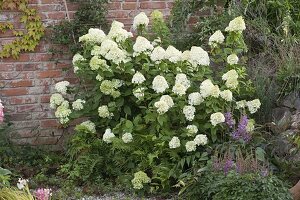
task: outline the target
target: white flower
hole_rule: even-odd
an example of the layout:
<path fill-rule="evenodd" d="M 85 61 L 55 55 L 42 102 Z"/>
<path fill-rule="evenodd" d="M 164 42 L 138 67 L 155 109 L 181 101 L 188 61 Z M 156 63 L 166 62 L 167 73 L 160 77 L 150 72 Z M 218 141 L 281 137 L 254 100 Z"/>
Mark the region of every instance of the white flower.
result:
<path fill-rule="evenodd" d="M 248 105 L 247 104 L 246 100 L 243 100 L 236 102 L 236 107 L 237 109 L 244 108 Z"/>
<path fill-rule="evenodd" d="M 112 114 L 114 113 L 110 113 L 107 106 L 105 104 L 104 106 L 100 106 L 98 109 L 98 113 L 101 118 L 109 118 L 114 115 Z"/>
<path fill-rule="evenodd" d="M 230 79 L 232 78 L 228 79 L 225 83 L 225 85 L 229 88 L 233 89 L 237 88 L 237 87 L 239 83 L 237 79 Z"/>
<path fill-rule="evenodd" d="M 177 74 L 175 78 L 175 84 L 182 84 L 187 90 L 190 86 L 190 82 L 187 77 L 186 74 L 180 73 L 181 74 Z"/>
<path fill-rule="evenodd" d="M 105 38 L 106 37 L 105 33 L 101 30 L 96 28 L 90 28 L 88 32 L 89 33 L 82 36 L 79 38 L 79 42 L 83 42 L 96 43 L 100 44 Z"/>
<path fill-rule="evenodd" d="M 210 46 L 214 46 L 214 44 L 222 44 L 224 42 L 225 38 L 221 31 L 219 30 L 217 30 L 209 39 L 209 44 Z"/>
<path fill-rule="evenodd" d="M 200 92 L 202 97 L 205 98 L 210 96 L 217 97 L 219 96 L 220 92 L 219 87 L 217 85 L 213 85 L 213 84 L 210 79 L 207 79 L 203 81 L 200 86 Z"/>
<path fill-rule="evenodd" d="M 116 21 L 113 21 L 111 28 L 108 34 L 108 38 L 112 39 L 119 43 L 122 42 L 123 42 L 127 39 L 133 37 L 133 35 L 132 33 L 127 31 L 123 28 L 124 26 L 124 24 L 120 22 Z"/>
<path fill-rule="evenodd" d="M 166 55 L 165 56 L 166 52 L 162 47 L 158 46 L 156 47 L 155 47 L 150 56 L 151 60 L 155 62 L 158 62 L 164 59 L 165 59 Z"/>
<path fill-rule="evenodd" d="M 189 152 L 196 151 L 196 143 L 193 141 L 188 141 L 185 146 L 188 153 Z"/>
<path fill-rule="evenodd" d="M 186 93 L 187 88 L 183 85 L 179 83 L 177 83 L 173 86 L 172 90 L 174 93 L 180 96 L 187 94 Z"/>
<path fill-rule="evenodd" d="M 57 83 L 56 82 L 55 89 L 56 91 L 64 95 L 68 94 L 66 93 L 67 91 L 67 85 L 68 87 L 70 83 L 67 81 L 62 81 Z"/>
<path fill-rule="evenodd" d="M 96 56 L 100 56 L 101 54 L 101 47 L 97 45 L 95 45 L 91 51 L 91 55 Z"/>
<path fill-rule="evenodd" d="M 238 64 L 239 59 L 237 55 L 236 54 L 232 54 L 228 56 L 227 59 L 227 63 L 230 65 Z"/>
<path fill-rule="evenodd" d="M 85 100 L 78 99 L 72 103 L 72 108 L 77 111 L 79 111 L 83 109 L 83 104 L 87 103 L 86 102 Z"/>
<path fill-rule="evenodd" d="M 169 143 L 169 147 L 170 149 L 174 149 L 180 147 L 180 141 L 178 137 L 174 136 Z"/>
<path fill-rule="evenodd" d="M 169 60 L 171 62 L 176 63 L 181 60 L 181 58 L 182 52 L 177 49 L 173 46 L 170 45 L 167 49 L 165 54 L 165 58 Z"/>
<path fill-rule="evenodd" d="M 104 134 L 103 137 L 103 141 L 107 143 L 111 143 L 112 142 L 112 138 L 116 137 L 115 136 L 113 132 L 112 132 L 110 128 L 106 129 Z"/>
<path fill-rule="evenodd" d="M 96 76 L 96 80 L 101 81 L 103 80 L 103 77 L 99 74 Z"/>
<path fill-rule="evenodd" d="M 128 143 L 132 142 L 133 138 L 133 137 L 131 133 L 126 133 L 122 135 L 122 139 L 124 143 Z"/>
<path fill-rule="evenodd" d="M 59 118 L 61 124 L 64 124 L 68 122 L 69 120 L 69 116 L 72 112 L 69 108 L 69 103 L 68 101 L 64 101 L 57 109 L 55 113 L 55 117 L 58 118 Z"/>
<path fill-rule="evenodd" d="M 220 93 L 221 98 L 222 98 L 227 101 L 232 101 L 233 97 L 232 92 L 229 90 L 225 90 L 221 92 Z"/>
<path fill-rule="evenodd" d="M 196 110 L 194 106 L 190 106 L 190 105 L 188 106 L 184 106 L 183 111 L 184 114 L 186 119 L 189 121 L 192 121 L 193 120 L 195 116 L 195 112 Z"/>
<path fill-rule="evenodd" d="M 28 180 L 27 179 L 23 179 L 19 178 L 18 181 L 17 186 L 19 190 L 20 190 L 24 189 L 27 184 Z"/>
<path fill-rule="evenodd" d="M 147 27 L 149 23 L 149 19 L 145 13 L 143 12 L 140 13 L 136 16 L 135 16 L 133 24 L 133 28 L 136 30 L 140 25 L 145 25 L 143 26 Z"/>
<path fill-rule="evenodd" d="M 222 80 L 223 80 L 227 81 L 225 83 L 225 85 L 229 88 L 235 89 L 238 85 L 238 74 L 235 70 L 231 70 L 229 71 L 222 76 Z"/>
<path fill-rule="evenodd" d="M 195 142 L 197 146 L 202 145 L 206 145 L 208 143 L 208 139 L 206 135 L 202 134 L 199 134 L 195 137 L 194 142 Z"/>
<path fill-rule="evenodd" d="M 154 48 L 152 44 L 145 38 L 141 36 L 138 36 L 134 45 L 133 44 L 133 49 L 134 51 L 133 56 L 137 56 L 141 54 L 142 53 L 150 54 L 150 50 L 151 52 Z"/>
<path fill-rule="evenodd" d="M 103 56 L 105 56 L 111 49 L 118 48 L 118 44 L 112 40 L 108 39 L 105 39 L 102 43 L 100 48 L 100 52 L 99 53 Z"/>
<path fill-rule="evenodd" d="M 142 87 L 140 88 L 138 88 L 133 91 L 133 95 L 139 100 L 142 100 L 144 96 L 144 92 L 146 88 Z"/>
<path fill-rule="evenodd" d="M 96 133 L 96 131 L 95 124 L 89 120 L 88 121 L 82 122 L 80 125 L 85 127 L 88 131 L 92 133 Z"/>
<path fill-rule="evenodd" d="M 85 61 L 85 58 L 80 54 L 78 53 L 74 55 L 72 61 L 72 63 L 74 67 L 74 73 L 75 73 L 79 70 L 78 63 L 82 61 Z"/>
<path fill-rule="evenodd" d="M 124 50 L 121 49 L 117 47 L 115 48 L 111 48 L 107 54 L 105 56 L 106 59 L 109 60 L 118 65 L 119 64 L 123 62 L 124 63 L 125 63 L 131 60 L 128 57 L 128 53 Z"/>
<path fill-rule="evenodd" d="M 136 72 L 133 77 L 132 79 L 132 83 L 137 84 L 141 84 L 146 80 L 144 76 L 140 72 Z"/>
<path fill-rule="evenodd" d="M 170 108 L 168 104 L 166 103 L 168 102 L 163 101 L 159 100 L 161 101 L 158 101 L 154 103 L 154 107 L 158 108 L 157 109 L 157 112 L 161 115 L 167 112 L 169 109 Z"/>
<path fill-rule="evenodd" d="M 222 80 L 234 79 L 238 79 L 238 72 L 237 74 L 236 70 L 231 70 L 229 71 L 222 76 Z"/>
<path fill-rule="evenodd" d="M 173 99 L 168 95 L 163 95 L 160 99 L 160 101 L 165 101 L 170 109 L 172 106 L 173 108 L 174 104 Z"/>
<path fill-rule="evenodd" d="M 157 93 L 162 93 L 167 89 L 169 88 L 168 82 L 166 80 L 163 76 L 159 75 L 157 75 L 154 79 L 152 83 L 152 89 Z"/>
<path fill-rule="evenodd" d="M 160 37 L 157 37 L 156 40 L 155 38 L 151 44 L 155 47 L 159 46 L 162 42 Z"/>
<path fill-rule="evenodd" d="M 50 108 L 55 109 L 57 105 L 58 106 L 61 105 L 61 104 L 64 100 L 63 96 L 61 94 L 55 93 L 56 94 L 52 94 L 50 98 Z"/>
<path fill-rule="evenodd" d="M 195 92 L 190 94 L 189 93 L 188 100 L 188 101 L 190 105 L 195 105 L 193 106 L 197 105 L 200 105 L 204 100 L 199 92 Z"/>
<path fill-rule="evenodd" d="M 196 125 L 189 125 L 185 128 L 187 129 L 187 134 L 188 136 L 192 136 L 196 134 L 198 131 L 198 129 Z"/>
<path fill-rule="evenodd" d="M 181 61 L 186 61 L 190 60 L 190 52 L 191 51 L 187 50 L 183 52 L 181 56 Z"/>
<path fill-rule="evenodd" d="M 251 114 L 255 113 L 260 108 L 261 104 L 260 100 L 259 99 L 255 99 L 251 101 L 248 101 L 246 104 Z"/>
<path fill-rule="evenodd" d="M 101 59 L 97 56 L 93 56 L 91 59 L 89 64 L 91 68 L 91 70 L 98 70 L 100 68 L 105 69 L 109 69 L 109 67 L 106 62 L 106 60 Z"/>
<path fill-rule="evenodd" d="M 190 51 L 189 55 L 190 55 L 189 61 L 193 66 L 196 71 L 198 65 L 209 66 L 210 62 L 210 60 L 207 52 L 200 47 L 193 46 Z"/>
<path fill-rule="evenodd" d="M 225 118 L 223 114 L 224 113 L 218 112 L 216 113 L 211 114 L 210 119 L 211 124 L 214 126 L 216 126 L 218 124 L 225 122 Z"/>
<path fill-rule="evenodd" d="M 233 32 L 231 31 L 241 32 L 246 29 L 246 26 L 244 20 L 242 16 L 238 16 L 240 17 L 237 17 L 231 21 L 230 22 L 228 26 L 226 27 L 225 31 L 226 31 Z"/>

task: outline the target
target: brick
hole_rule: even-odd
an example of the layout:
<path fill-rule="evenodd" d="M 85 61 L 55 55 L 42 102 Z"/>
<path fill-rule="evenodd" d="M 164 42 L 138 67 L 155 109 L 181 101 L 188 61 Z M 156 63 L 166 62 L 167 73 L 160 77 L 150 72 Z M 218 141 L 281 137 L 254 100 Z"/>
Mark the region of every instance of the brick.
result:
<path fill-rule="evenodd" d="M 60 70 L 50 70 L 48 71 L 38 72 L 38 78 L 50 78 L 61 77 L 62 73 Z"/>
<path fill-rule="evenodd" d="M 140 8 L 143 9 L 165 9 L 166 7 L 166 3 L 164 2 L 141 2 L 140 4 Z"/>
<path fill-rule="evenodd" d="M 2 91 L 5 96 L 15 96 L 26 95 L 28 92 L 26 88 L 10 88 L 12 89 L 8 89 L 2 90 Z"/>

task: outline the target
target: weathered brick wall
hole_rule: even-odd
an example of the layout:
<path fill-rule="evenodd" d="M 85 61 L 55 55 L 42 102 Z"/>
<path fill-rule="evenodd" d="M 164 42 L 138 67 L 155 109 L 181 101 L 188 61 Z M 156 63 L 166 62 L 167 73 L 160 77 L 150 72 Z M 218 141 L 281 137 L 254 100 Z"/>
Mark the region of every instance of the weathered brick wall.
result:
<path fill-rule="evenodd" d="M 5 106 L 5 112 L 10 119 L 14 123 L 13 140 L 17 143 L 21 144 L 42 145 L 47 145 L 55 147 L 60 144 L 68 130 L 61 129 L 54 117 L 53 112 L 49 107 L 49 99 L 55 83 L 64 79 L 74 81 L 75 78 L 71 70 L 62 70 L 71 68 L 71 55 L 61 55 L 58 63 L 51 59 L 52 55 L 49 51 L 52 45 L 47 37 L 50 29 L 46 29 L 46 35 L 34 52 L 26 53 L 21 54 L 19 59 L 15 60 L 11 58 L 0 60 L 0 97 L 3 101 Z M 160 9 L 165 15 L 169 15 L 173 0 L 113 0 L 109 5 L 108 20 L 115 19 L 124 23 L 127 29 L 130 29 L 134 17 L 138 12 L 143 11 L 149 14 L 155 9 Z M 30 6 L 36 8 L 39 12 L 45 26 L 47 27 L 60 21 L 66 19 L 66 10 L 63 0 L 29 0 Z M 3 12 L 0 13 L 0 21 L 10 21 L 14 22 L 16 28 L 22 28 L 22 24 L 18 23 L 17 13 L 13 12 Z M 10 31 L 5 33 L 0 33 L 0 45 L 7 43 L 13 39 Z M 77 6 L 73 4 L 68 3 L 68 9 L 71 17 L 74 13 Z"/>

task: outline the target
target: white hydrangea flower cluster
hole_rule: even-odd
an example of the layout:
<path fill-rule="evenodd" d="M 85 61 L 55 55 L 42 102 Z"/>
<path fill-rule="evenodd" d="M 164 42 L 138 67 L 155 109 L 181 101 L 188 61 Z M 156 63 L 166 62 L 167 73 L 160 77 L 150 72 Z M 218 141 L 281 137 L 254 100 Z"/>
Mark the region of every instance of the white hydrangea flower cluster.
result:
<path fill-rule="evenodd" d="M 140 12 L 137 16 L 135 16 L 133 23 L 133 29 L 136 30 L 137 30 L 139 26 L 142 26 L 147 27 L 149 23 L 149 19 L 145 13 L 144 12 Z"/>
<path fill-rule="evenodd" d="M 253 114 L 260 108 L 261 104 L 260 100 L 259 99 L 255 99 L 251 101 L 248 101 L 246 104 L 251 114 Z"/>
<path fill-rule="evenodd" d="M 247 132 L 251 132 L 254 131 L 255 127 L 254 124 L 255 126 L 255 121 L 252 119 L 250 119 L 247 124 L 246 130 Z"/>
<path fill-rule="evenodd" d="M 197 67 L 200 65 L 205 66 L 209 66 L 210 64 L 210 59 L 207 52 L 200 47 L 193 46 L 190 51 L 189 54 L 189 61 L 192 65 L 194 70 L 195 69 L 197 72 Z"/>
<path fill-rule="evenodd" d="M 161 93 L 165 92 L 165 90 L 169 88 L 168 82 L 166 80 L 163 76 L 159 75 L 157 75 L 153 80 L 152 85 L 152 89 L 157 93 Z"/>
<path fill-rule="evenodd" d="M 142 84 L 145 80 L 146 82 L 146 80 L 143 74 L 139 72 L 136 72 L 133 77 L 132 79 L 132 83 L 137 84 Z"/>
<path fill-rule="evenodd" d="M 163 60 L 166 59 L 166 52 L 162 47 L 158 46 L 156 47 L 155 47 L 150 56 L 150 59 L 156 63 L 158 63 Z"/>
<path fill-rule="evenodd" d="M 167 59 L 171 62 L 174 63 L 176 63 L 182 60 L 181 59 L 182 52 L 177 49 L 173 46 L 170 45 L 166 50 L 165 53 L 165 59 Z"/>
<path fill-rule="evenodd" d="M 180 96 L 185 95 L 187 90 L 190 86 L 190 82 L 187 77 L 186 74 L 180 73 L 182 74 L 177 74 L 175 80 L 175 85 L 173 87 L 172 91 L 176 94 Z"/>
<path fill-rule="evenodd" d="M 231 91 L 229 90 L 223 90 L 225 91 L 221 91 L 220 94 L 221 98 L 222 98 L 227 101 L 229 102 L 233 100 L 233 96 Z"/>
<path fill-rule="evenodd" d="M 104 80 L 104 82 L 103 80 L 100 86 L 100 91 L 106 95 L 110 95 L 114 98 L 116 98 L 120 96 L 121 94 L 117 89 L 122 86 L 120 79 L 119 81 Z"/>
<path fill-rule="evenodd" d="M 245 108 L 247 105 L 247 101 L 246 100 L 242 100 L 237 102 L 236 103 L 236 109 Z"/>
<path fill-rule="evenodd" d="M 184 106 L 183 110 L 183 114 L 185 115 L 186 120 L 190 121 L 194 121 L 192 120 L 194 119 L 196 110 L 194 106 L 188 105 L 189 106 Z"/>
<path fill-rule="evenodd" d="M 84 35 L 79 38 L 79 42 L 85 42 L 90 43 L 99 44 L 104 40 L 106 36 L 104 32 L 102 30 L 95 28 L 90 28 L 87 34 Z"/>
<path fill-rule="evenodd" d="M 194 105 L 192 106 L 200 105 L 204 100 L 199 92 L 194 92 L 190 94 L 189 93 L 188 100 L 189 105 Z"/>
<path fill-rule="evenodd" d="M 112 139 L 116 136 L 115 135 L 110 128 L 107 128 L 105 131 L 104 135 L 103 133 L 103 141 L 107 143 L 112 143 Z"/>
<path fill-rule="evenodd" d="M 193 141 L 188 141 L 185 146 L 186 147 L 186 151 L 189 152 L 197 151 L 196 150 L 197 144 Z"/>
<path fill-rule="evenodd" d="M 55 84 L 55 90 L 63 95 L 66 95 L 67 93 L 67 87 L 71 84 L 67 81 L 62 81 Z"/>
<path fill-rule="evenodd" d="M 124 42 L 127 39 L 133 37 L 133 35 L 132 33 L 125 30 L 124 28 L 124 24 L 120 22 L 116 21 L 113 21 L 111 28 L 108 34 L 108 38 L 109 38 L 116 41 L 118 43 Z"/>
<path fill-rule="evenodd" d="M 100 82 L 104 79 L 99 73 L 96 77 L 96 80 L 100 81 Z"/>
<path fill-rule="evenodd" d="M 227 62 L 229 65 L 233 65 L 238 64 L 239 59 L 237 55 L 235 54 L 230 54 L 227 58 Z"/>
<path fill-rule="evenodd" d="M 72 106 L 73 110 L 79 111 L 83 109 L 83 104 L 87 103 L 85 102 L 87 101 L 80 99 L 78 99 L 72 103 Z"/>
<path fill-rule="evenodd" d="M 144 87 L 140 87 L 138 88 L 134 90 L 133 89 L 133 94 L 138 100 L 142 100 L 144 97 L 144 91 L 147 89 Z"/>
<path fill-rule="evenodd" d="M 61 105 L 62 102 L 64 102 L 64 99 L 62 95 L 58 93 L 54 93 L 56 94 L 52 94 L 50 98 L 50 107 L 51 109 L 55 109 L 57 106 Z"/>
<path fill-rule="evenodd" d="M 58 118 L 61 124 L 65 124 L 69 122 L 69 116 L 72 112 L 69 108 L 69 102 L 67 101 L 63 101 L 61 105 L 57 107 L 57 109 L 55 113 L 55 117 Z"/>
<path fill-rule="evenodd" d="M 157 112 L 161 115 L 167 112 L 170 108 L 174 106 L 174 103 L 172 98 L 168 95 L 163 95 L 160 99 L 160 100 L 154 103 L 154 107 L 158 108 L 157 109 Z"/>
<path fill-rule="evenodd" d="M 225 84 L 228 88 L 235 89 L 238 85 L 238 74 L 235 70 L 231 70 L 229 71 L 222 76 L 222 80 L 226 81 Z"/>
<path fill-rule="evenodd" d="M 124 143 L 129 143 L 133 141 L 133 137 L 132 134 L 127 132 L 128 133 L 124 133 L 122 136 L 122 139 Z"/>
<path fill-rule="evenodd" d="M 99 68 L 103 70 L 109 70 L 109 66 L 107 64 L 106 60 L 102 59 L 97 56 L 93 56 L 90 61 L 90 66 L 91 70 L 98 70 Z"/>
<path fill-rule="evenodd" d="M 210 119 L 211 124 L 214 126 L 216 126 L 218 124 L 225 122 L 225 116 L 222 114 L 224 113 L 218 112 L 216 113 L 211 114 Z"/>
<path fill-rule="evenodd" d="M 134 175 L 134 177 L 131 181 L 133 185 L 133 188 L 136 189 L 140 190 L 141 189 L 144 187 L 143 184 L 146 184 L 151 182 L 151 180 L 145 172 L 141 171 L 138 171 L 140 172 L 136 172 Z"/>
<path fill-rule="evenodd" d="M 206 135 L 203 134 L 199 134 L 195 137 L 194 141 L 198 147 L 199 146 L 202 145 L 206 145 L 208 143 L 208 139 Z"/>
<path fill-rule="evenodd" d="M 72 61 L 72 62 L 74 69 L 74 73 L 77 73 L 78 69 L 79 71 L 78 63 L 79 63 L 86 60 L 81 54 L 78 53 L 74 55 Z"/>
<path fill-rule="evenodd" d="M 92 133 L 96 133 L 96 128 L 94 123 L 89 120 L 84 122 L 83 122 L 79 125 L 85 127 L 88 131 Z"/>
<path fill-rule="evenodd" d="M 178 137 L 174 136 L 170 141 L 169 143 L 169 147 L 170 149 L 174 149 L 180 147 L 180 139 Z"/>
<path fill-rule="evenodd" d="M 240 17 L 237 17 L 231 21 L 230 21 L 229 25 L 225 28 L 225 31 L 230 32 L 240 32 L 240 33 L 246 29 L 246 26 L 244 20 L 242 16 L 238 16 Z"/>
<path fill-rule="evenodd" d="M 198 127 L 195 125 L 189 125 L 186 127 L 187 131 L 187 135 L 190 136 L 194 136 L 198 131 Z"/>
<path fill-rule="evenodd" d="M 152 50 L 154 49 L 153 45 L 144 37 L 140 36 L 138 36 L 134 45 L 133 46 L 134 53 L 133 54 L 134 58 L 136 56 L 138 56 L 143 53 L 148 54 L 146 55 L 150 55 Z"/>
<path fill-rule="evenodd" d="M 217 30 L 209 39 L 209 45 L 214 47 L 218 44 L 222 44 L 224 42 L 225 38 L 221 31 L 219 30 Z"/>
<path fill-rule="evenodd" d="M 207 79 L 203 81 L 200 86 L 200 93 L 203 98 L 210 97 L 208 96 L 217 97 L 215 98 L 219 97 L 220 93 L 219 87 L 218 85 L 214 85 L 210 79 Z"/>
<path fill-rule="evenodd" d="M 104 118 L 111 118 L 113 115 L 113 113 L 110 113 L 107 105 L 102 105 L 104 106 L 100 106 L 98 109 L 98 111 L 99 117 Z"/>

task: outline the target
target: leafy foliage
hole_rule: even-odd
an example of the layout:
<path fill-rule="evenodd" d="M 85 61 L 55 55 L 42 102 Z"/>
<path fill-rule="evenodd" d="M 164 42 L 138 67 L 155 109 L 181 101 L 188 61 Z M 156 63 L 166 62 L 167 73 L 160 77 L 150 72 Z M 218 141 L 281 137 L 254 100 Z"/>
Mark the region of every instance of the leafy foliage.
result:
<path fill-rule="evenodd" d="M 81 45 L 78 42 L 78 38 L 87 32 L 91 28 L 100 28 L 104 30 L 107 28 L 106 14 L 107 10 L 106 5 L 109 0 L 88 0 L 90 1 L 82 0 L 72 0 L 72 2 L 78 3 L 79 7 L 75 13 L 73 21 L 63 21 L 59 24 L 52 27 L 53 31 L 51 37 L 51 41 L 55 44 L 62 45 L 66 45 L 72 53 L 76 53 L 81 49 Z M 60 53 L 60 50 L 55 48 L 51 50 L 54 53 Z"/>
<path fill-rule="evenodd" d="M 22 14 L 20 18 L 20 22 L 25 24 L 26 31 L 18 31 L 14 30 L 13 33 L 17 38 L 13 42 L 3 45 L 2 49 L 0 52 L 0 58 L 4 58 L 12 56 L 13 58 L 17 59 L 22 51 L 34 51 L 35 47 L 38 45 L 41 38 L 44 34 L 44 28 L 39 15 L 38 17 L 37 11 L 28 7 L 28 0 L 0 0 L 0 10 L 15 10 L 15 9 L 19 10 Z M 9 29 L 13 30 L 14 27 L 13 24 L 8 22 L 9 23 L 0 23 L 0 32 L 4 32 Z"/>
<path fill-rule="evenodd" d="M 192 48 L 188 58 L 182 59 L 183 54 L 170 45 L 167 50 L 162 49 L 164 57 L 157 62 L 153 61 L 155 56 L 161 56 L 161 53 L 154 55 L 154 48 L 160 48 L 160 42 L 151 44 L 147 39 L 140 36 L 134 41 L 130 40 L 132 35 L 123 29 L 123 24 L 119 22 L 114 22 L 107 36 L 100 29 L 90 29 L 88 33 L 80 38 L 83 50 L 74 56 L 73 60 L 75 72 L 83 82 L 79 87 L 70 87 L 68 82 L 64 81 L 56 84 L 55 88 L 58 93 L 52 95 L 50 102 L 52 108 L 56 109 L 56 115 L 64 126 L 70 120 L 80 118 L 87 118 L 91 121 L 86 121 L 76 126 L 76 134 L 72 137 L 68 151 L 71 160 L 63 169 L 70 179 L 81 182 L 101 180 L 110 177 L 120 177 L 116 180 L 131 186 L 130 179 L 135 189 L 143 189 L 148 192 L 163 191 L 170 191 L 178 178 L 183 174 L 189 174 L 194 166 L 204 166 L 209 157 L 210 147 L 206 145 L 208 140 L 211 145 L 221 143 L 231 139 L 231 130 L 222 121 L 215 124 L 209 120 L 213 114 L 223 117 L 223 112 L 232 111 L 233 117 L 238 120 L 249 112 L 247 108 L 236 109 L 235 101 L 253 98 L 253 89 L 245 71 L 242 55 L 247 49 L 243 40 L 242 32 L 236 31 L 229 31 L 225 41 L 211 47 L 211 59 L 204 50 L 199 47 Z M 210 86 L 201 86 L 203 91 L 203 102 L 195 105 L 188 100 L 188 94 L 199 91 L 199 85 L 209 82 Z M 236 85 L 232 87 L 219 78 L 227 71 L 236 75 L 228 76 Z M 179 76 L 188 86 L 183 93 L 176 92 Z M 216 66 L 223 66 L 222 70 L 214 74 L 209 66 L 209 60 Z M 228 101 L 218 95 L 226 89 L 231 89 Z M 240 61 L 228 62 L 228 55 L 241 55 Z M 198 130 L 192 134 L 188 133 L 187 126 L 193 124 Z M 167 110 L 163 112 L 159 110 L 159 103 L 167 104 Z M 202 56 L 202 60 L 197 62 L 198 56 L 192 60 L 192 53 Z M 197 131 L 202 139 L 200 144 L 196 145 Z M 186 108 L 196 109 L 196 112 L 184 113 Z M 159 26 L 153 30 L 157 30 L 162 26 L 161 22 L 152 24 Z M 84 102 L 81 106 L 73 106 L 77 101 Z M 169 98 L 168 102 L 161 99 L 163 94 Z M 157 78 L 164 79 L 161 83 L 155 84 Z M 143 174 L 139 177 L 132 179 L 134 174 Z M 213 85 L 211 81 L 213 76 L 217 77 Z M 212 96 L 210 92 L 215 89 L 217 93 Z M 209 92 L 208 96 L 204 96 L 205 90 Z M 69 106 L 69 101 L 73 101 L 71 109 Z M 140 33 L 147 35 L 144 31 L 139 30 Z M 171 55 L 168 59 L 166 51 Z M 259 106 L 251 113 L 255 113 Z M 230 98 L 233 93 L 234 99 Z"/>

